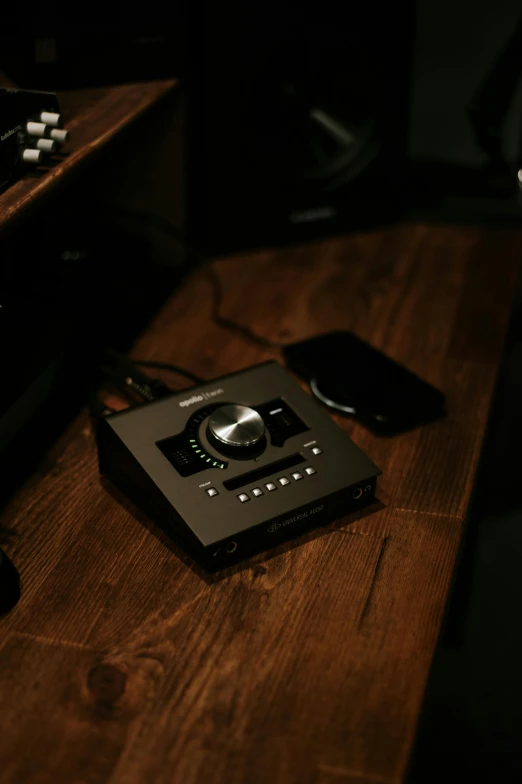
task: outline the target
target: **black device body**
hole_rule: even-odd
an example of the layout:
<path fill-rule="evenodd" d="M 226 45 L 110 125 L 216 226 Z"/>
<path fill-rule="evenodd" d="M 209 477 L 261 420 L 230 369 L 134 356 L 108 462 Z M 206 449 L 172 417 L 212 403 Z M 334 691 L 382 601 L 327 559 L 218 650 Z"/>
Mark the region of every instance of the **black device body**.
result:
<path fill-rule="evenodd" d="M 401 174 L 406 155 L 410 78 L 415 16 L 414 2 L 380 4 L 322 1 L 267 0 L 263 5 L 229 0 L 219 3 L 191 3 L 187 16 L 187 151 L 186 158 L 187 195 L 186 216 L 190 244 L 211 253 L 301 239 L 393 219 L 400 208 L 402 188 Z"/>
<path fill-rule="evenodd" d="M 308 382 L 314 395 L 327 406 L 340 413 L 355 417 L 368 428 L 379 433 L 392 435 L 441 418 L 445 413 L 445 400 L 442 393 L 390 358 L 349 332 L 338 331 L 287 346 L 283 352 L 288 368 Z"/>
<path fill-rule="evenodd" d="M 34 147 L 38 140 L 37 136 L 32 138 L 27 132 L 26 127 L 28 121 L 40 122 L 40 112 L 47 112 L 61 114 L 59 101 L 55 93 L 26 90 L 22 90 L 15 88 L 0 88 L 0 191 L 21 177 L 28 168 L 33 168 L 35 164 L 23 162 L 23 150 Z"/>
<path fill-rule="evenodd" d="M 302 533 L 309 528 L 321 526 L 360 507 L 373 499 L 379 470 L 279 364 L 270 362 L 192 388 L 158 401 L 113 414 L 101 421 L 98 434 L 100 472 L 109 478 L 119 489 L 158 523 L 206 570 L 215 571 Z M 214 413 L 231 405 L 247 407 L 254 417 L 261 417 L 266 432 L 255 448 L 244 450 L 217 446 L 209 434 L 208 423 Z"/>

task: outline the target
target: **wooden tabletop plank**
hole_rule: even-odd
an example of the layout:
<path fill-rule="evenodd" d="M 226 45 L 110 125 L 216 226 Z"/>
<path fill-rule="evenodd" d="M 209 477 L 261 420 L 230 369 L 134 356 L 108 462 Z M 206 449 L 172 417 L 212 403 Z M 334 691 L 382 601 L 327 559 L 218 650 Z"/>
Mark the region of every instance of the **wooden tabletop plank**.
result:
<path fill-rule="evenodd" d="M 121 724 L 139 725 L 139 745 L 121 746 L 116 781 L 163 781 L 164 769 L 177 770 L 182 782 L 314 781 L 316 774 L 333 769 L 351 781 L 354 772 L 370 781 L 377 775 L 391 781 L 401 781 L 421 701 L 427 663 L 419 653 L 434 648 L 460 536 L 459 523 L 443 517 L 391 511 L 377 533 L 365 520 L 331 529 L 250 568 L 208 583 L 173 558 L 171 553 L 140 526 L 124 519 L 115 532 L 112 517 L 103 517 L 113 534 L 101 535 L 99 526 L 64 552 L 61 569 L 52 570 L 42 594 L 32 599 L 33 625 L 0 655 L 5 680 L 0 689 L 7 711 L 21 698 L 26 721 L 8 736 L 12 749 L 23 748 L 23 735 L 30 733 L 29 698 L 43 710 L 30 685 L 45 668 L 47 689 L 39 698 L 54 706 L 54 732 L 82 743 L 89 741 L 74 729 L 74 717 L 86 711 L 93 677 L 123 684 L 113 702 L 101 700 L 87 727 L 93 750 L 108 742 L 102 708 L 117 721 L 118 736 L 127 736 Z M 45 761 L 46 732 L 35 756 L 51 779 L 55 767 Z M 66 769 L 80 774 L 81 757 L 74 771 L 75 746 L 66 759 Z M 7 680 L 7 673 L 19 667 L 23 674 L 24 692 L 16 677 Z M 83 626 L 90 640 L 88 645 L 72 641 Z M 131 541 L 123 559 L 114 556 L 122 552 L 121 533 Z M 49 671 L 49 645 L 53 659 L 59 656 L 58 672 Z M 77 661 L 72 672 L 64 668 L 63 656 Z M 105 560 L 99 558 L 102 547 L 108 552 Z M 92 581 L 98 571 L 105 579 Z"/>
<path fill-rule="evenodd" d="M 26 215 L 28 210 L 39 206 L 42 199 L 51 193 L 74 171 L 103 147 L 125 127 L 172 90 L 176 84 L 175 79 L 114 86 L 64 91 L 58 94 L 64 116 L 64 125 L 72 135 L 63 150 L 49 159 L 49 164 L 27 172 L 24 176 L 0 194 L 0 231 L 9 227 L 19 218 Z M 10 86 L 5 79 L 0 72 L 0 86 Z"/>
<path fill-rule="evenodd" d="M 2 712 L 2 780 L 8 781 L 48 783 L 81 781 L 94 783 L 108 780 L 122 753 L 133 725 L 132 708 L 117 718 L 110 707 L 123 697 L 125 683 L 121 675 L 99 667 L 102 653 L 81 646 L 67 645 L 20 634 L 14 634 L 2 639 L 0 646 L 0 693 L 8 697 Z"/>
<path fill-rule="evenodd" d="M 522 233 L 450 227 L 402 226 L 369 234 L 358 234 L 311 245 L 217 260 L 213 266 L 223 283 L 222 314 L 271 339 L 299 339 L 332 329 L 352 329 L 440 387 L 448 397 L 448 419 L 393 439 L 375 437 L 348 420 L 337 420 L 383 469 L 376 504 L 368 511 L 310 534 L 213 578 L 196 569 L 159 528 L 98 479 L 94 434 L 86 413 L 77 419 L 1 515 L 2 528 L 13 531 L 6 547 L 22 573 L 23 598 L 2 622 L 0 696 L 7 715 L 22 714 L 20 729 L 39 764 L 41 782 L 56 781 L 54 762 L 44 754 L 53 733 L 71 740 L 61 757 L 70 781 L 79 777 L 87 755 L 103 755 L 97 783 L 171 782 L 174 777 L 188 784 L 280 782 L 284 784 L 403 782 L 431 663 L 449 595 L 502 350 L 522 245 Z M 212 287 L 205 268 L 198 268 L 172 298 L 134 347 L 135 356 L 173 361 L 209 379 L 279 355 L 211 322 Z M 21 754 L 22 743 L 15 727 L 0 743 L 0 761 L 9 758 L 7 782 L 24 779 L 24 758 L 8 752 L 6 743 Z M 48 732 L 32 733 L 32 718 L 46 704 L 55 704 L 57 717 Z M 51 647 L 49 683 L 39 696 L 31 684 L 38 683 Z M 19 660 L 24 663 L 24 678 L 15 671 Z"/>

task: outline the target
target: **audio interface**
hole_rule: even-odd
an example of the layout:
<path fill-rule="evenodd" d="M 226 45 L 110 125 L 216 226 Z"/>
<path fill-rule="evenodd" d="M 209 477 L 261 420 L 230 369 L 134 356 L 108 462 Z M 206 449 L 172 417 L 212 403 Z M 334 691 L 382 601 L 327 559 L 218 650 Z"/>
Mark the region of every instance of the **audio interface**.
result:
<path fill-rule="evenodd" d="M 270 548 L 313 527 L 320 527 L 372 501 L 379 470 L 278 363 L 271 361 L 192 388 L 160 400 L 109 415 L 100 422 L 98 433 L 99 469 L 118 489 L 166 530 L 198 563 L 211 572 Z"/>

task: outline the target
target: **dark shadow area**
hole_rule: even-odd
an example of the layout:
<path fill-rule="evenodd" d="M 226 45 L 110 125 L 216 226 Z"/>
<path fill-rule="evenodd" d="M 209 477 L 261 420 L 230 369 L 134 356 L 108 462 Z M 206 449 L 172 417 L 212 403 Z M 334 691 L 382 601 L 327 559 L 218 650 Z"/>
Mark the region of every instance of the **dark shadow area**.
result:
<path fill-rule="evenodd" d="M 457 225 L 475 225 L 479 222 L 483 225 L 506 228 L 520 228 L 521 203 L 516 178 L 516 167 L 505 164 L 472 168 L 468 168 L 458 164 L 438 161 L 418 161 L 409 163 L 407 182 L 408 198 L 405 213 L 407 219 L 413 221 L 422 220 L 435 223 L 441 221 Z"/>
<path fill-rule="evenodd" d="M 68 205 L 66 198 L 56 198 L 47 212 L 33 220 L 26 231 L 17 236 L 3 260 L 0 277 L 4 343 L 2 353 L 6 375 L 0 396 L 0 470 L 3 474 L 0 489 L 0 509 L 30 475 L 43 476 L 49 468 L 47 455 L 85 405 L 90 403 L 106 379 L 99 370 L 102 349 L 110 347 L 126 352 L 187 272 L 187 267 L 174 260 L 171 266 L 158 263 L 155 252 L 147 238 L 135 236 L 128 225 L 122 225 L 82 202 L 83 209 Z M 1 530 L 0 540 L 4 545 L 13 532 Z"/>
<path fill-rule="evenodd" d="M 522 780 L 522 677 L 520 666 L 522 655 L 522 625 L 519 620 L 522 601 L 522 501 L 520 493 L 520 445 L 522 434 L 522 337 L 520 323 L 522 297 L 519 293 L 507 347 L 506 359 L 499 381 L 489 433 L 481 465 L 465 543 L 445 633 L 434 660 L 409 777 L 409 784 L 432 784 L 439 781 L 511 784 Z"/>

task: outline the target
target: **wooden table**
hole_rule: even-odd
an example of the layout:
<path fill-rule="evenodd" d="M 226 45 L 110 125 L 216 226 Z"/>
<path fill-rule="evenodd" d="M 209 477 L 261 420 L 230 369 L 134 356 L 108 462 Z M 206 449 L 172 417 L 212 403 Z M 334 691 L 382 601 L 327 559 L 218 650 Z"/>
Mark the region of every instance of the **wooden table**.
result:
<path fill-rule="evenodd" d="M 81 414 L 2 514 L 2 524 L 13 533 L 6 548 L 21 571 L 24 596 L 15 610 L 1 622 L 0 687 L 3 720 L 0 753 L 1 782 L 244 784 L 387 784 L 404 781 L 430 666 L 450 593 L 503 346 L 522 243 L 522 234 L 473 228 L 404 226 L 309 245 L 219 260 L 213 264 L 224 285 L 223 314 L 272 339 L 295 340 L 333 329 L 351 329 L 446 392 L 450 414 L 445 421 L 393 439 L 377 438 L 345 419 L 337 421 L 383 470 L 375 513 L 344 519 L 240 568 L 209 579 L 189 566 L 159 528 L 99 482 L 93 432 L 87 413 Z M 203 267 L 190 276 L 135 346 L 135 357 L 175 361 L 208 379 L 277 356 L 211 323 L 211 285 Z"/>

